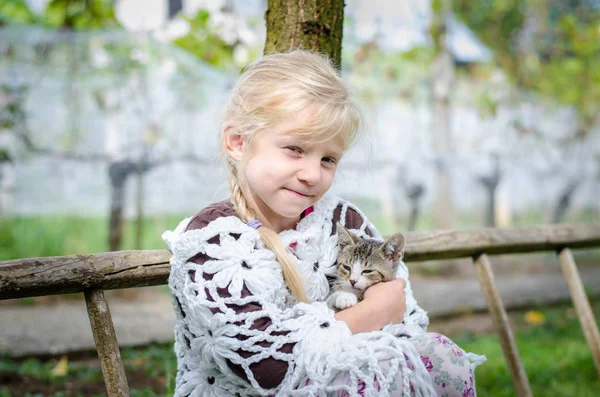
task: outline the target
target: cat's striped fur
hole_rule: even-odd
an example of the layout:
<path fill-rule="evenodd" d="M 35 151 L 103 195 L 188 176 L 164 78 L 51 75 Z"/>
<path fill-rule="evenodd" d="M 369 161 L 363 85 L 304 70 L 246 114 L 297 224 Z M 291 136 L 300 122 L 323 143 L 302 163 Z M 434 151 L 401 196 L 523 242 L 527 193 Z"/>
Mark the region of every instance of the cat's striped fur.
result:
<path fill-rule="evenodd" d="M 362 299 L 365 289 L 377 283 L 390 280 L 394 278 L 400 261 L 403 257 L 405 241 L 404 236 L 400 233 L 394 234 L 384 242 L 362 239 L 353 234 L 339 223 L 337 224 L 338 246 L 337 276 L 332 282 L 330 295 L 327 299 L 327 304 L 338 311 L 352 306 Z"/>

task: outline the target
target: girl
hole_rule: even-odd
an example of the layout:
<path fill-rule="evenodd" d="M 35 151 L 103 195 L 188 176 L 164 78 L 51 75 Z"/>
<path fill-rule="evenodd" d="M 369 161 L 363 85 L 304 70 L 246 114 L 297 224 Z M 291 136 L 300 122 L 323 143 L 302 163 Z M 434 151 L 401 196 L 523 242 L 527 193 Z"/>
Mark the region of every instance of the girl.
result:
<path fill-rule="evenodd" d="M 163 236 L 172 254 L 169 284 L 177 317 L 175 349 L 178 360 L 175 396 L 410 396 L 475 396 L 473 369 L 483 358 L 467 354 L 445 336 L 425 332 L 429 319 L 413 298 L 406 266 L 401 262 L 397 280 L 376 284 L 366 291 L 363 301 L 336 314 L 323 303 L 329 292 L 327 277 L 336 273 L 337 239 L 335 225 L 339 222 L 360 237 L 381 239 L 380 234 L 357 207 L 346 201 L 326 194 L 331 185 L 339 160 L 359 132 L 359 113 L 337 72 L 325 57 L 305 51 L 266 56 L 248 67 L 234 88 L 224 116 L 221 141 L 231 186 L 231 199 L 210 205 Z"/>

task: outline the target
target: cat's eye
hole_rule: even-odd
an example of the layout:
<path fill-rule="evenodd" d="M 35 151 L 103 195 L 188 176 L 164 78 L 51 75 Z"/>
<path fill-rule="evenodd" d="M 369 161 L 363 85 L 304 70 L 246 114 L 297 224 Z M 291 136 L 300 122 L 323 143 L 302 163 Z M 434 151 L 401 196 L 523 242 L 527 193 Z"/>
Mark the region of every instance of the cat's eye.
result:
<path fill-rule="evenodd" d="M 351 270 L 350 266 L 346 265 L 342 265 L 343 268 L 348 271 L 352 271 Z"/>
<path fill-rule="evenodd" d="M 367 269 L 368 270 L 363 270 L 362 273 L 365 274 L 369 274 L 375 272 L 375 270 L 371 270 Z"/>

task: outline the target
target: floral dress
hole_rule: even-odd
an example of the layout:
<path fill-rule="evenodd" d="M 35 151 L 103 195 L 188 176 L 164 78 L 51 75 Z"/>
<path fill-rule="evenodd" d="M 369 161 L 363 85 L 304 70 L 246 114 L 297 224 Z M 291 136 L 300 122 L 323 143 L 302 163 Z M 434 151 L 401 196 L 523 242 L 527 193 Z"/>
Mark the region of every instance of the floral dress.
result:
<path fill-rule="evenodd" d="M 466 397 L 476 397 L 473 369 L 463 350 L 446 336 L 436 333 L 425 333 L 412 339 L 420 355 L 421 360 L 430 375 L 436 394 L 442 397 L 451 397 L 455 396 Z M 395 397 L 402 396 L 401 388 L 393 383 L 388 396 Z M 331 397 L 349 397 L 354 394 L 344 391 L 337 393 L 331 393 Z M 365 396 L 364 392 L 366 384 L 359 380 L 358 385 L 358 395 Z M 347 383 L 349 379 L 345 376 L 340 376 L 334 382 Z M 408 367 L 412 370 L 413 366 L 408 359 Z M 377 379 L 373 379 L 377 388 L 378 386 Z M 412 386 L 410 391 L 414 393 Z"/>

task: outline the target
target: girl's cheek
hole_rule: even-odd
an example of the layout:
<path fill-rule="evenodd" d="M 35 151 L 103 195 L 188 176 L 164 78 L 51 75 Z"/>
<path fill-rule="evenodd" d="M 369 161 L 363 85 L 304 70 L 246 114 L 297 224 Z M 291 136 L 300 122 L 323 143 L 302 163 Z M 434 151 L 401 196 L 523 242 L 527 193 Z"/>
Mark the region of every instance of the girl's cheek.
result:
<path fill-rule="evenodd" d="M 332 171 L 327 173 L 326 174 L 326 186 L 328 190 L 331 186 L 335 175 L 335 170 Z"/>

